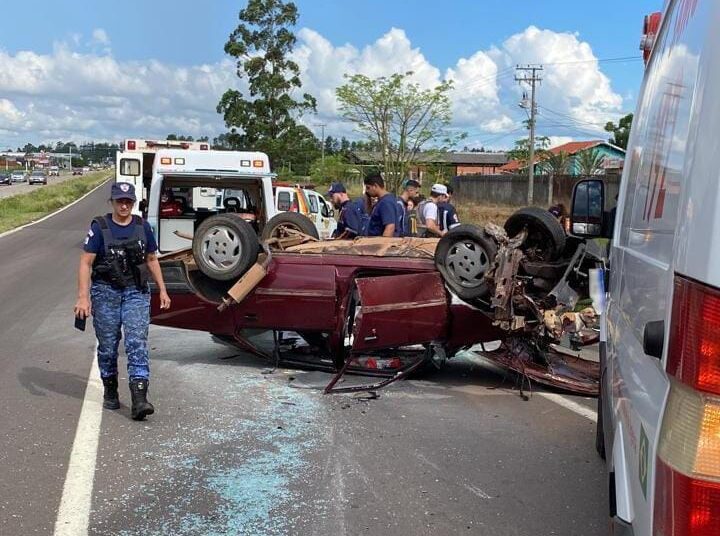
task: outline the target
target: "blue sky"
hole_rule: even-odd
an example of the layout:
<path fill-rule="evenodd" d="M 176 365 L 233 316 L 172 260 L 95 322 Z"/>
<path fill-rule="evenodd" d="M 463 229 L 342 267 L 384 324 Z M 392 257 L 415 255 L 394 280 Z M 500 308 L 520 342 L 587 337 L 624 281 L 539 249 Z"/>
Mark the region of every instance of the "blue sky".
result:
<path fill-rule="evenodd" d="M 407 42 L 404 49 L 415 50 L 443 77 L 449 69 L 457 69 L 459 60 L 483 51 L 499 62 L 491 51 L 532 26 L 552 34 L 575 35 L 578 51 L 569 50 L 569 59 L 582 52 L 580 45 L 588 45 L 596 59 L 639 56 L 638 46 L 643 16 L 662 7 L 662 0 L 607 0 L 603 3 L 562 0 L 448 0 L 444 2 L 400 0 L 298 0 L 300 19 L 297 29 L 306 28 L 314 31 L 339 52 L 348 44 L 361 56 L 364 50 L 380 46 L 379 41 L 393 28 L 402 30 L 404 35 L 394 34 L 393 39 Z M 5 20 L 18 20 L 18 24 L 4 24 L 0 50 L 11 60 L 17 60 L 20 51 L 29 51 L 40 57 L 60 62 L 58 47 L 86 56 L 110 58 L 123 69 L 137 61 L 145 65 L 152 60 L 168 69 L 224 64 L 223 45 L 237 21 L 237 12 L 244 3 L 219 0 L 194 1 L 188 0 L 123 1 L 37 0 L 4 5 Z M 609 99 L 604 110 L 632 111 L 642 75 L 642 62 L 601 63 L 599 69 L 609 80 L 610 90 L 623 101 Z M 102 129 L 103 117 L 89 118 L 86 128 L 75 131 L 64 122 L 55 129 L 34 130 L 18 128 L 0 134 L 0 145 L 4 138 L 56 136 L 63 135 L 120 137 L 121 123 Z M 7 95 L 16 110 L 22 115 L 32 98 L 38 98 L 38 90 L 23 92 L 17 88 L 4 88 L 0 81 L 0 99 Z M 590 124 L 588 112 L 573 111 L 571 98 L 566 106 L 553 95 L 554 109 Z M 189 125 L 199 129 L 220 128 L 207 117 Z M 499 98 L 509 111 L 510 86 L 506 82 L 506 88 L 499 90 Z M 506 53 L 506 61 L 523 61 L 523 48 Z M 299 40 L 301 45 L 319 41 L 308 33 Z M 47 99 L 57 104 L 64 102 L 61 96 L 46 94 Z M 322 92 L 322 81 L 318 77 L 311 86 Z M 325 121 L 333 112 L 330 107 L 320 113 Z M 482 127 L 470 125 L 476 133 L 485 132 Z M 143 123 L 134 119 L 133 128 L 137 130 Z M 33 13 L 32 23 L 21 22 Z M 186 118 L 178 120 L 178 127 L 187 123 Z M 542 56 L 527 61 L 543 61 Z M 517 120 L 513 113 L 507 112 L 508 117 Z M 355 65 L 364 65 L 359 58 Z"/>

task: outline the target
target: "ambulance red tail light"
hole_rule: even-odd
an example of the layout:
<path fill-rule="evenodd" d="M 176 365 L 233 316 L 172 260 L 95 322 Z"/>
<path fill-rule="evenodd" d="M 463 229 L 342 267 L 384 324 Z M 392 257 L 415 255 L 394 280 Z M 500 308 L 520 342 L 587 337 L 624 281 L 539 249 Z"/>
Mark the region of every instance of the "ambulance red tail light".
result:
<path fill-rule="evenodd" d="M 209 150 L 209 145 L 207 144 L 201 144 L 200 146 L 200 150 Z"/>
<path fill-rule="evenodd" d="M 137 146 L 135 140 L 128 140 L 126 149 L 129 150 L 135 150 Z"/>
<path fill-rule="evenodd" d="M 682 277 L 676 277 L 674 291 L 667 371 L 671 376 L 671 386 L 661 428 L 657 454 L 654 514 L 655 534 L 662 536 L 720 536 L 720 303 L 720 290 Z"/>
<path fill-rule="evenodd" d="M 667 371 L 683 383 L 704 392 L 720 395 L 720 291 L 714 288 L 678 276 L 675 281 L 670 344 L 667 367 Z"/>

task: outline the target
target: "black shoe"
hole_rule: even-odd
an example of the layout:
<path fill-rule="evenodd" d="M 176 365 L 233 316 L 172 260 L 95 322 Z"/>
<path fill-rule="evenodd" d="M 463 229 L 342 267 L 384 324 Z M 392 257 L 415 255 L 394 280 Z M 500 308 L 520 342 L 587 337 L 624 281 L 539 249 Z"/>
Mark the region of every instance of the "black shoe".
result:
<path fill-rule="evenodd" d="M 147 397 L 148 381 L 144 379 L 135 379 L 130 381 L 130 389 L 132 401 L 131 415 L 133 420 L 143 421 L 145 417 L 154 413 L 154 408 L 152 404 L 147 401 Z"/>
<path fill-rule="evenodd" d="M 104 386 L 103 408 L 112 410 L 119 409 L 120 405 L 118 391 L 118 380 L 116 375 L 111 377 L 101 378 Z"/>

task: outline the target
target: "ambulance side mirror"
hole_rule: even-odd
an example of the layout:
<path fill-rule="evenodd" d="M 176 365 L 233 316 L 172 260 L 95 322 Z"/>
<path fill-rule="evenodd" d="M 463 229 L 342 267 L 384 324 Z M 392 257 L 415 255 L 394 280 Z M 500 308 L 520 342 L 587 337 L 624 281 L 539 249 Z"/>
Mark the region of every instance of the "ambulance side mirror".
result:
<path fill-rule="evenodd" d="M 603 181 L 596 179 L 586 179 L 578 182 L 573 189 L 570 224 L 571 234 L 579 237 L 588 238 L 596 238 L 602 236 L 603 230 L 604 209 L 605 203 L 605 190 Z"/>

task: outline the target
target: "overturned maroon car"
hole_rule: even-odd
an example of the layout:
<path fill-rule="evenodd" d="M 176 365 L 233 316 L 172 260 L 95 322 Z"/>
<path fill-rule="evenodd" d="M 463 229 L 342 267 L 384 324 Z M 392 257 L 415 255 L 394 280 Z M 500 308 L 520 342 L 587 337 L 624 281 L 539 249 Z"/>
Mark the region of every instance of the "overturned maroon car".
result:
<path fill-rule="evenodd" d="M 576 236 L 570 236 L 549 212 L 533 207 L 519 210 L 501 227 L 491 224 L 483 228 L 462 224 L 440 240 L 411 238 L 362 238 L 351 241 L 318 241 L 298 219 L 298 214 L 280 214 L 269 221 L 256 247 L 235 250 L 236 261 L 252 267 L 238 279 L 217 278 L 222 266 L 215 263 L 210 270 L 202 270 L 212 259 L 198 258 L 197 252 L 212 250 L 211 244 L 167 254 L 161 257 L 161 267 L 174 304 L 169 311 L 160 311 L 156 299 L 151 303 L 153 324 L 203 331 L 275 363 L 305 361 L 341 374 L 367 363 L 370 356 L 377 369 L 387 367 L 393 380 L 418 369 L 437 366 L 460 352 L 486 342 L 501 341 L 500 350 L 483 355 L 502 367 L 529 379 L 570 391 L 591 395 L 597 393 L 598 364 L 581 359 L 576 350 L 597 340 L 596 316 L 588 298 L 593 281 L 602 277 L 603 249 Z M 275 336 L 274 350 L 269 353 L 251 342 L 249 334 L 270 330 Z M 283 351 L 282 339 L 290 332 L 306 343 L 304 354 Z M 245 221 L 224 216 L 216 224 L 227 227 L 221 236 L 230 238 Z M 418 356 L 408 364 L 407 355 Z"/>

